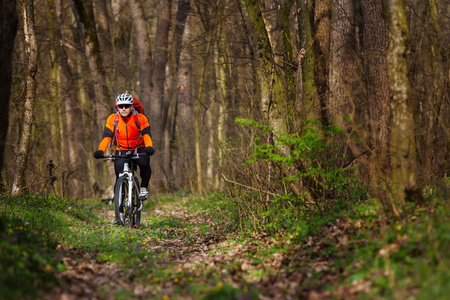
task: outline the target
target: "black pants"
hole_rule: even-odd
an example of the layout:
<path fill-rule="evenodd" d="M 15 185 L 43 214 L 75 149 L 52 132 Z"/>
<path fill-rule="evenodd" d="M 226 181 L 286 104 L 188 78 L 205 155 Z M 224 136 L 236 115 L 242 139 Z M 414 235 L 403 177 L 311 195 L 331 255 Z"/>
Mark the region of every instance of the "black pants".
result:
<path fill-rule="evenodd" d="M 136 163 L 135 165 L 135 169 L 137 164 L 139 166 L 140 172 L 141 181 L 140 186 L 145 188 L 149 188 L 148 187 L 151 176 L 152 171 L 150 165 L 150 156 L 146 155 L 143 155 L 143 156 L 136 160 L 132 160 Z M 114 161 L 114 166 L 116 177 L 116 183 L 120 173 L 122 172 L 124 168 L 124 164 L 125 160 L 123 159 L 118 159 Z M 116 155 L 125 154 L 125 151 L 116 150 L 115 153 Z M 140 147 L 142 148 L 138 148 L 138 153 L 145 153 L 144 147 Z"/>

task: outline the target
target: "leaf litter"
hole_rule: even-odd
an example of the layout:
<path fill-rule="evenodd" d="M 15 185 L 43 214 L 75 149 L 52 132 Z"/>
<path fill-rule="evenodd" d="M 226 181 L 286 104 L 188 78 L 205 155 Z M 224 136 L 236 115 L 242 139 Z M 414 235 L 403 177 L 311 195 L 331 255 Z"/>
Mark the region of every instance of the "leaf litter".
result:
<path fill-rule="evenodd" d="M 198 299 L 199 295 L 192 291 L 197 287 L 204 297 L 208 290 L 219 290 L 226 284 L 242 291 L 241 299 L 250 299 L 249 291 L 254 291 L 258 299 L 357 299 L 359 294 L 368 292 L 372 284 L 366 280 L 354 280 L 351 285 L 343 286 L 337 284 L 344 271 L 333 266 L 337 255 L 325 254 L 331 244 L 348 249 L 351 238 L 346 235 L 360 231 L 361 225 L 359 220 L 341 219 L 325 228 L 322 236 L 308 237 L 300 242 L 293 243 L 294 235 L 283 235 L 276 237 L 256 233 L 251 237 L 242 237 L 236 234 L 224 234 L 205 213 L 188 214 L 186 206 L 179 202 L 172 202 L 143 214 L 143 223 L 148 223 L 149 218 L 162 217 L 167 218 L 172 217 L 190 224 L 194 228 L 188 235 L 187 228 L 166 228 L 161 230 L 165 237 L 155 238 L 148 235 L 145 240 L 148 251 L 165 259 L 153 261 L 153 268 L 164 270 L 165 276 L 151 272 L 144 278 L 137 278 L 132 273 L 124 271 L 125 266 L 115 263 L 99 260 L 99 251 L 86 252 L 80 249 L 59 247 L 59 252 L 67 269 L 56 273 L 61 285 L 50 291 L 43 291 L 43 298 L 64 300 L 81 299 L 116 299 L 121 292 L 128 291 L 126 299 Z M 109 221 L 113 218 L 114 212 L 104 207 L 98 214 Z M 394 243 L 383 251 L 394 251 L 398 244 Z M 199 229 L 206 224 L 210 228 L 206 233 Z M 146 268 L 147 262 L 138 263 L 137 268 Z"/>

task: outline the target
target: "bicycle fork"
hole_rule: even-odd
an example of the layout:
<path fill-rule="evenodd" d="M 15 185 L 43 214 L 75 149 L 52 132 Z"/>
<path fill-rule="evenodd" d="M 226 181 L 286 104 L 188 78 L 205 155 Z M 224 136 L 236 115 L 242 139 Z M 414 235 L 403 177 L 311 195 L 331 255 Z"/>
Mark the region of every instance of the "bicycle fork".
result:
<path fill-rule="evenodd" d="M 140 207 L 138 208 L 137 206 L 136 209 L 133 213 L 135 214 L 139 212 L 142 208 L 143 206 L 143 202 L 141 201 L 139 201 Z M 137 178 L 132 180 L 132 184 L 135 186 L 136 190 L 137 192 L 138 190 L 138 186 L 136 181 L 135 183 L 135 179 L 137 182 Z M 139 195 L 138 194 L 136 198 L 137 200 L 139 199 Z"/>

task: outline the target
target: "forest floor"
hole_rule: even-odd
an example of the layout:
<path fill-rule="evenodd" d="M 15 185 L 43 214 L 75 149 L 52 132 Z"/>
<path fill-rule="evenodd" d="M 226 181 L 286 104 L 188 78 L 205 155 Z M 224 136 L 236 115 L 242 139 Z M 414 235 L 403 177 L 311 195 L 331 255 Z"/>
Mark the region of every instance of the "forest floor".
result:
<path fill-rule="evenodd" d="M 181 201 L 166 203 L 144 212 L 142 223 L 147 224 L 155 220 L 175 220 L 182 225 L 188 223 L 193 227 L 190 233 L 186 234 L 187 227 L 178 228 L 171 226 L 153 229 L 163 232 L 155 238 L 146 237 L 142 247 L 138 251 L 146 251 L 154 256 L 135 263 L 133 269 L 151 269 L 145 276 L 123 265 L 102 259 L 101 250 L 87 251 L 81 248 L 58 247 L 58 253 L 65 265 L 65 270 L 57 273 L 60 285 L 50 290 L 43 290 L 44 299 L 130 299 L 196 299 L 204 297 L 208 299 L 327 299 L 335 298 L 346 299 L 356 298 L 357 294 L 365 289 L 365 282 L 355 282 L 352 286 L 331 291 L 319 291 L 325 286 L 333 284 L 337 275 L 329 270 L 331 255 L 320 256 L 321 245 L 328 243 L 311 237 L 304 244 L 293 244 L 288 236 L 271 237 L 258 234 L 252 236 L 242 237 L 235 234 L 226 234 L 220 230 L 207 214 L 196 213 L 190 214 L 185 203 L 187 199 Z M 104 205 L 97 213 L 104 219 L 103 230 L 109 227 L 118 227 L 110 224 L 114 217 L 113 207 Z M 339 228 L 334 225 L 330 230 L 335 239 L 339 238 Z M 342 222 L 339 226 L 343 228 L 351 226 Z M 318 274 L 322 277 L 314 279 Z"/>
<path fill-rule="evenodd" d="M 15 197 L 0 194 L 0 299 L 33 299 L 42 298 L 47 300 L 104 299 L 308 299 L 447 299 L 450 292 L 450 222 L 450 204 L 446 195 L 430 197 L 426 205 L 410 205 L 404 219 L 388 218 L 375 200 L 369 199 L 356 201 L 351 206 L 326 212 L 307 208 L 287 221 L 285 210 L 262 211 L 271 213 L 272 224 L 253 217 L 264 218 L 261 213 L 252 214 L 242 201 L 224 194 L 219 194 L 202 197 L 180 193 L 155 196 L 145 202 L 140 230 L 113 225 L 114 213 L 113 205 L 103 203 L 98 199 L 76 200 L 44 195 L 26 195 Z"/>

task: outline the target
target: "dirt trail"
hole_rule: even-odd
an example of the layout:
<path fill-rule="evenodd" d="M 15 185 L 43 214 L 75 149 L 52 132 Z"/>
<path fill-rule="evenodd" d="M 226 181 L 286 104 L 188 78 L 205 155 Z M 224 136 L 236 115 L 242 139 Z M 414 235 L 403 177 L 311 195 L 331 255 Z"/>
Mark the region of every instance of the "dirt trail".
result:
<path fill-rule="evenodd" d="M 85 252 L 75 248 L 65 248 L 59 247 L 58 252 L 66 267 L 65 271 L 55 274 L 61 283 L 60 287 L 56 287 L 50 291 L 42 291 L 44 299 L 52 300 L 57 299 L 63 300 L 86 299 L 114 299 L 114 295 L 121 289 L 133 292 L 136 299 L 155 298 L 160 290 L 155 290 L 144 284 L 133 282 L 133 278 L 121 271 L 118 264 L 96 260 L 99 252 Z M 197 262 L 202 261 L 210 256 L 208 250 L 214 248 L 217 241 L 213 238 L 203 238 L 198 237 L 195 244 L 187 245 L 187 241 L 180 238 L 159 240 L 151 243 L 150 248 L 153 252 L 165 251 L 170 253 L 169 259 L 172 267 L 178 270 L 195 266 Z M 203 218 L 187 214 L 185 207 L 172 204 L 164 206 L 160 209 L 156 209 L 146 212 L 142 216 L 142 222 L 146 223 L 149 215 L 181 218 L 188 219 L 191 224 L 200 224 L 208 221 Z M 99 216 L 110 222 L 114 219 L 114 210 L 108 205 L 99 211 Z M 170 294 L 170 286 L 166 293 Z"/>
<path fill-rule="evenodd" d="M 279 252 L 258 256 L 258 251 L 269 248 L 275 243 L 282 241 L 266 236 L 255 236 L 253 242 L 239 243 L 223 235 L 212 233 L 206 235 L 199 232 L 200 224 L 211 223 L 208 218 L 199 214 L 195 215 L 188 214 L 186 207 L 176 203 L 171 203 L 159 207 L 143 214 L 143 222 L 147 222 L 148 216 L 171 216 L 185 220 L 191 224 L 196 225 L 188 240 L 175 234 L 173 238 L 154 240 L 148 239 L 152 253 L 164 252 L 173 272 L 191 275 L 197 283 L 212 283 L 207 280 L 212 276 L 221 276 L 225 282 L 237 288 L 258 290 L 260 299 L 329 299 L 333 296 L 340 298 L 342 291 L 331 294 L 314 292 L 300 288 L 303 282 L 311 278 L 310 266 L 297 267 L 301 265 L 302 249 L 298 246 L 292 247 L 286 252 Z M 83 299 L 113 299 L 117 292 L 122 289 L 132 292 L 134 299 L 160 299 L 162 295 L 168 295 L 167 299 L 171 299 L 171 295 L 177 287 L 173 280 L 156 284 L 144 284 L 140 282 L 134 282 L 130 275 L 122 272 L 119 265 L 96 260 L 97 252 L 86 253 L 76 249 L 66 249 L 60 248 L 59 252 L 68 270 L 56 274 L 62 284 L 51 291 L 44 291 L 44 299 L 58 299 L 62 300 Z M 114 212 L 108 206 L 100 211 L 100 215 L 107 220 L 113 220 Z M 316 263 L 315 269 L 330 277 L 328 281 L 332 280 L 332 275 L 326 273 L 327 261 Z M 186 299 L 196 299 L 186 295 Z M 348 293 L 346 299 L 352 299 Z M 287 240 L 285 247 L 290 247 Z"/>

